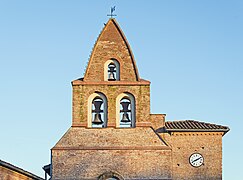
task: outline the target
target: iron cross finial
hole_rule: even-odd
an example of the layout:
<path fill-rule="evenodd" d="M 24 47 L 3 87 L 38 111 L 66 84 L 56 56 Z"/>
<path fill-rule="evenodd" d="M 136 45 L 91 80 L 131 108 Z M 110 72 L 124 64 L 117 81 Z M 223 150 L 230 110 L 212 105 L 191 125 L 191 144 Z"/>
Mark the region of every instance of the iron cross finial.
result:
<path fill-rule="evenodd" d="M 118 16 L 112 13 L 115 11 L 115 6 L 113 7 L 111 7 L 111 14 L 106 15 L 109 16 L 112 18 L 114 16 Z"/>

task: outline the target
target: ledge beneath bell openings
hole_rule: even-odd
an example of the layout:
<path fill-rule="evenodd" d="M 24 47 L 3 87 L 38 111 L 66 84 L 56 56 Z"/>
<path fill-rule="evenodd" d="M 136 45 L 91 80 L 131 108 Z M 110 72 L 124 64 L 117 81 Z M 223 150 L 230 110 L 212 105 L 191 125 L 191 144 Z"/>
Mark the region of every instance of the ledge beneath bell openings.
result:
<path fill-rule="evenodd" d="M 125 85 L 129 86 L 146 85 L 150 85 L 151 82 L 147 80 L 141 79 L 139 80 L 141 81 L 83 81 L 81 77 L 80 79 L 75 80 L 71 82 L 73 86 L 78 85 Z"/>
<path fill-rule="evenodd" d="M 150 122 L 137 122 L 135 127 L 152 127 L 152 123 Z M 86 127 L 88 126 L 87 123 L 76 123 L 74 124 L 73 122 L 72 127 L 83 127 L 92 129 L 97 128 L 95 127 Z M 117 123 L 108 123 L 107 127 L 104 128 L 111 127 L 116 128 L 120 128 L 123 129 L 126 128 L 134 128 L 132 127 L 117 127 L 116 124 Z M 98 128 L 99 129 L 103 127 L 96 127 Z"/>
<path fill-rule="evenodd" d="M 55 147 L 51 149 L 54 150 L 170 150 L 172 149 L 168 146 L 122 146 L 124 147 L 118 146 L 112 146 L 102 147 L 98 146 L 94 146 L 92 147 Z"/>

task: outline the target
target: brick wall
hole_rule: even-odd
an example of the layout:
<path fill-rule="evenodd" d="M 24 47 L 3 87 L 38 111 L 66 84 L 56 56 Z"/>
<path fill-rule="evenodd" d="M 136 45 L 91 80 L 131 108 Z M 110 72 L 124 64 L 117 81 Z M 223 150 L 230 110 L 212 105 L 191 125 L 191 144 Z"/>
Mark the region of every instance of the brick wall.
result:
<path fill-rule="evenodd" d="M 136 104 L 135 108 L 136 116 L 136 122 L 150 122 L 150 85 L 113 85 L 109 85 L 77 85 L 73 86 L 73 125 L 78 125 L 85 126 L 87 125 L 88 107 L 88 97 L 92 94 L 97 91 L 103 93 L 107 97 L 108 105 L 108 126 L 115 126 L 116 120 L 116 99 L 118 95 L 124 92 L 128 92 L 132 94 L 135 98 L 135 102 Z"/>
<path fill-rule="evenodd" d="M 147 127 L 127 128 L 95 128 L 71 127 L 59 141 L 52 150 L 52 179 L 96 179 L 105 172 L 115 172 L 127 179 L 147 179 L 151 178 L 158 179 L 170 179 L 172 174 L 171 159 L 171 149 L 165 144 L 160 139 L 154 132 L 152 128 Z"/>
<path fill-rule="evenodd" d="M 213 132 L 211 133 L 205 132 L 199 133 L 201 132 L 175 132 L 170 135 L 166 133 L 164 136 L 165 140 L 171 145 L 172 149 L 172 158 L 173 176 L 173 180 L 218 180 L 222 179 L 222 133 Z M 204 158 L 204 165 L 195 168 L 189 164 L 189 158 L 191 154 L 196 152 L 202 154 Z"/>
<path fill-rule="evenodd" d="M 0 180 L 33 180 L 33 179 L 29 177 L 17 172 L 7 168 L 0 166 Z"/>
<path fill-rule="evenodd" d="M 171 156 L 169 150 L 67 150 L 56 150 L 52 152 L 53 170 L 53 180 L 62 179 L 97 179 L 101 175 L 106 172 L 115 172 L 119 174 L 126 179 L 171 179 Z"/>
<path fill-rule="evenodd" d="M 125 38 L 123 33 L 114 19 L 110 19 L 107 24 L 98 38 L 91 55 L 87 69 L 84 77 L 84 81 L 104 81 L 104 65 L 106 61 L 112 58 L 116 59 L 120 65 L 120 81 L 139 81 L 139 77 L 137 69 L 133 55 L 128 43 Z"/>

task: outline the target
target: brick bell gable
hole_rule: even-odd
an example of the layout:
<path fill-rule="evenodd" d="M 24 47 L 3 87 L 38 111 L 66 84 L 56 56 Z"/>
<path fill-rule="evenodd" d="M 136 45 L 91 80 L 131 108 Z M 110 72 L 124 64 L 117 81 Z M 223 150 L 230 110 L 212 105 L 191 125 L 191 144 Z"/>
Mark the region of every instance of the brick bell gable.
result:
<path fill-rule="evenodd" d="M 111 18 L 107 23 L 101 32 L 95 44 L 91 54 L 84 78 L 82 78 L 72 81 L 73 94 L 72 105 L 72 125 L 68 130 L 52 149 L 51 160 L 51 176 L 52 180 L 71 179 L 81 179 L 85 180 L 97 179 L 101 180 L 110 178 L 122 180 L 125 179 L 151 179 L 170 180 L 195 179 L 199 180 L 209 179 L 218 180 L 222 179 L 222 137 L 229 129 L 229 127 L 196 121 L 180 121 L 166 122 L 165 119 L 166 114 L 151 114 L 150 107 L 150 82 L 146 80 L 140 79 L 133 55 L 128 43 L 116 20 Z M 122 100 L 130 101 L 130 126 L 124 126 L 125 112 Z M 198 167 L 194 167 L 189 161 L 193 155 L 199 154 L 206 160 Z M 103 103 L 103 109 L 97 113 L 94 101 L 100 99 Z M 102 127 L 96 125 L 97 119 L 103 121 Z M 116 71 L 112 71 L 112 66 L 116 68 Z M 101 114 L 103 112 L 103 117 L 95 116 Z M 194 163 L 202 158 L 193 160 Z"/>
<path fill-rule="evenodd" d="M 153 129 L 164 125 L 165 114 L 153 115 L 150 114 L 150 82 L 146 80 L 140 79 L 133 54 L 127 41 L 116 20 L 111 18 L 108 21 L 100 34 L 93 48 L 84 77 L 76 80 L 72 81 L 73 95 L 72 103 L 73 108 L 72 113 L 72 125 L 70 128 L 52 149 L 52 180 L 69 179 L 99 179 L 109 172 L 116 173 L 125 179 L 143 179 L 147 177 L 154 179 L 171 179 L 171 149 Z M 93 126 L 94 117 L 92 113 L 93 109 L 93 99 L 100 96 L 104 104 L 102 112 L 107 115 L 101 118 L 105 125 L 101 127 Z M 131 114 L 130 118 L 131 126 L 122 127 L 121 122 L 121 102 L 124 97 L 130 99 L 130 106 Z M 108 79 L 109 66 L 111 62 L 115 64 L 117 78 L 113 79 Z"/>
<path fill-rule="evenodd" d="M 106 96 L 108 104 L 107 111 L 107 118 L 108 120 L 107 127 L 116 127 L 117 125 L 116 98 L 123 93 L 130 93 L 135 99 L 134 104 L 136 124 L 135 126 L 151 126 L 150 107 L 150 82 L 144 79 L 140 79 L 134 57 L 130 47 L 123 33 L 115 19 L 109 19 L 99 36 L 92 51 L 84 77 L 76 80 L 72 81 L 73 93 L 73 121 L 72 126 L 76 126 L 89 127 L 87 118 L 88 116 L 88 98 L 93 94 L 98 92 L 104 94 Z M 112 60 L 116 60 L 119 65 L 119 79 L 115 81 L 109 81 L 105 78 L 107 63 Z M 159 118 L 154 119 L 154 115 L 152 120 L 156 120 Z"/>
<path fill-rule="evenodd" d="M 89 61 L 84 77 L 83 81 L 104 81 L 104 65 L 106 61 L 111 59 L 115 59 L 119 62 L 120 66 L 120 81 L 127 81 L 131 82 L 136 81 L 140 81 L 140 80 L 136 64 L 134 58 L 133 54 L 126 38 L 115 19 L 111 18 L 106 24 L 99 36 L 95 44 L 89 60 Z"/>

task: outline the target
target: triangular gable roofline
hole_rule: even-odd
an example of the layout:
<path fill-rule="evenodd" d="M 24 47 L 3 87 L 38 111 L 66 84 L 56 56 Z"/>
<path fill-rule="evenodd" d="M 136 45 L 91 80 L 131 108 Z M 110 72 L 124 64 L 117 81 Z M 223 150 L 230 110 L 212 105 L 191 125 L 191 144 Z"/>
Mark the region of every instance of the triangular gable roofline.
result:
<path fill-rule="evenodd" d="M 44 180 L 44 179 L 34 174 L 22 169 L 23 168 L 20 168 L 11 164 L 0 159 L 0 166 L 4 167 L 11 170 L 21 174 L 22 175 L 26 176 L 34 180 Z"/>
<path fill-rule="evenodd" d="M 90 57 L 89 59 L 88 66 L 86 68 L 84 78 L 84 82 L 85 80 L 85 78 L 87 74 L 88 69 L 90 68 L 91 60 L 93 58 L 95 50 L 100 39 L 102 34 L 108 26 L 109 23 L 113 23 L 121 35 L 122 38 L 126 44 L 126 45 L 128 48 L 129 53 L 131 57 L 133 65 L 135 69 L 136 79 L 138 81 L 140 81 L 140 79 L 138 71 L 135 60 L 134 56 L 132 52 L 129 44 L 123 32 L 117 22 L 114 18 L 110 18 L 103 29 L 99 35 L 99 36 L 96 41 Z"/>

